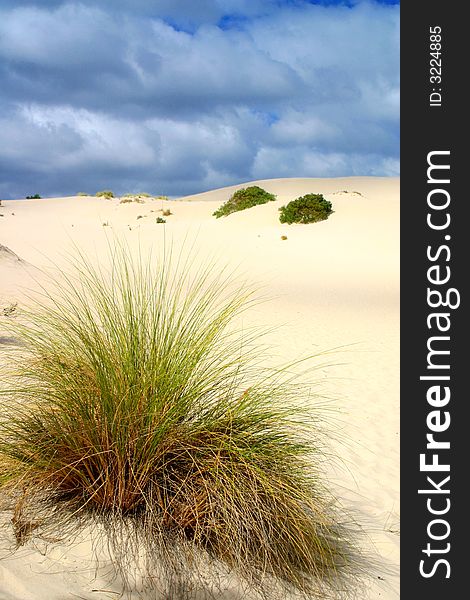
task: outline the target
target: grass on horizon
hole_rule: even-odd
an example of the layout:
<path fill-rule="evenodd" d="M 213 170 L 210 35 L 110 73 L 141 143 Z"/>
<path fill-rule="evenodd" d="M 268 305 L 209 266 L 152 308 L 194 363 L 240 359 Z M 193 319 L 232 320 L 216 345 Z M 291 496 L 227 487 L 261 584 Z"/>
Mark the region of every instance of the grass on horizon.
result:
<path fill-rule="evenodd" d="M 103 528 L 122 576 L 131 578 L 128 570 L 145 554 L 147 584 L 160 589 L 180 585 L 178 598 L 189 597 L 193 578 L 203 581 L 208 594 L 222 573 L 228 573 L 267 598 L 285 598 L 288 591 L 315 598 L 339 598 L 348 590 L 354 571 L 354 545 L 343 527 L 322 482 L 323 455 L 317 412 L 304 409 L 307 391 L 292 375 L 292 366 L 268 370 L 257 330 L 240 330 L 232 324 L 257 300 L 254 294 L 225 271 L 214 271 L 212 264 L 196 269 L 191 261 L 168 255 L 160 260 L 131 258 L 128 250 L 113 247 L 110 267 L 95 267 L 81 255 L 67 273 L 62 272 L 56 288 L 23 313 L 11 327 L 23 345 L 17 348 L 9 384 L 1 391 L 4 399 L 0 420 L 0 494 L 9 501 L 19 545 L 35 530 L 67 535 L 85 524 Z"/>

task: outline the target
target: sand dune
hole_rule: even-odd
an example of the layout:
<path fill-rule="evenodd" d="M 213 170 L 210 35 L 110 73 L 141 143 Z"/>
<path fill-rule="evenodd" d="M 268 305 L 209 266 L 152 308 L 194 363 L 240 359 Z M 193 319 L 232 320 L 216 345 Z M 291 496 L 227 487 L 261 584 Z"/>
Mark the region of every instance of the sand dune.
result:
<path fill-rule="evenodd" d="M 364 184 L 369 191 L 381 187 L 385 181 L 390 180 L 390 178 L 379 177 L 375 178 L 353 177 L 346 177 L 344 178 L 326 179 L 304 178 L 284 178 L 252 181 L 230 186 L 180 198 L 182 200 L 189 201 L 198 200 L 224 202 L 234 191 L 247 186 L 256 185 L 265 189 L 269 192 L 277 195 L 279 199 L 285 200 L 312 192 L 312 187 L 320 186 L 323 194 L 340 193 L 343 189 L 351 193 L 358 191 Z"/>
<path fill-rule="evenodd" d="M 131 248 L 157 246 L 170 241 L 177 247 L 186 242 L 201 259 L 214 256 L 236 267 L 250 281 L 264 285 L 262 293 L 272 299 L 252 312 L 248 322 L 263 325 L 282 325 L 269 339 L 280 362 L 315 352 L 337 349 L 322 359 L 318 373 L 320 390 L 333 400 L 337 410 L 332 416 L 332 426 L 339 434 L 339 440 L 332 440 L 332 448 L 342 463 L 330 467 L 329 476 L 338 498 L 353 511 L 368 534 L 365 546 L 377 553 L 377 572 L 367 584 L 364 600 L 398 598 L 399 506 L 399 398 L 399 179 L 355 177 L 334 179 L 280 179 L 252 182 L 279 196 L 276 201 L 216 220 L 211 214 L 242 184 L 170 201 L 147 200 L 143 203 L 120 204 L 119 199 L 76 197 L 1 202 L 0 242 L 22 259 L 42 269 L 51 269 L 51 262 L 62 266 L 74 244 L 96 257 L 103 256 L 109 239 L 114 235 L 127 240 Z M 11 557 L 6 539 L 0 553 L 0 600 L 62 600 L 75 597 L 105 599 L 116 595 L 92 590 L 112 590 L 101 574 L 93 580 L 93 569 L 86 561 L 86 545 L 61 551 L 48 546 L 24 548 Z M 281 225 L 277 209 L 291 199 L 309 192 L 321 193 L 332 202 L 334 212 L 327 221 L 309 225 Z M 24 299 L 23 287 L 33 285 L 9 252 L 0 251 L 0 309 Z M 164 225 L 155 223 L 161 208 L 172 210 Z M 0 320 L 12 318 L 0 312 Z"/>

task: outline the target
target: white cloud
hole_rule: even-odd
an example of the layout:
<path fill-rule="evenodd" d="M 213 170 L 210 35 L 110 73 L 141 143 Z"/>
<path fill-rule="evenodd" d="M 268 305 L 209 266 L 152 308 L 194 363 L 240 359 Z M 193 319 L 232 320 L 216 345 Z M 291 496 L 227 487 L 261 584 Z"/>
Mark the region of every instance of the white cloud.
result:
<path fill-rule="evenodd" d="M 98 188 L 106 177 L 117 190 L 145 183 L 173 195 L 256 178 L 283 176 L 317 176 L 398 173 L 399 72 L 398 67 L 399 8 L 363 1 L 353 8 L 311 5 L 275 7 L 271 1 L 205 0 L 198 4 L 179 1 L 136 2 L 133 13 L 127 0 L 112 2 L 42 2 L 35 6 L 0 9 L 0 79 L 5 117 L 0 124 L 0 170 L 4 171 L 2 195 L 21 195 L 30 181 L 38 181 L 44 195 L 52 190 L 65 193 L 81 179 L 89 179 L 91 187 Z M 233 28 L 221 29 L 216 23 L 227 12 L 246 17 Z M 193 32 L 180 30 L 164 19 L 171 18 L 190 21 Z"/>

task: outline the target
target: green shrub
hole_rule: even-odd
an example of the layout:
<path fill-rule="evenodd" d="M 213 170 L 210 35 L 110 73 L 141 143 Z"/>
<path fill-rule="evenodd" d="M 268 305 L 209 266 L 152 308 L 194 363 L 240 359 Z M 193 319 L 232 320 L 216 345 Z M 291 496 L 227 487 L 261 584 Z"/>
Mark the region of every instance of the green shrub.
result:
<path fill-rule="evenodd" d="M 280 222 L 289 224 L 296 223 L 312 223 L 327 219 L 329 215 L 333 212 L 331 202 L 327 200 L 320 194 L 315 194 L 311 193 L 293 200 L 286 205 L 280 208 Z"/>
<path fill-rule="evenodd" d="M 41 199 L 41 196 L 39 194 L 35 194 L 35 195 L 26 196 L 26 199 Z"/>
<path fill-rule="evenodd" d="M 166 220 L 160 217 L 157 217 L 156 219 L 156 223 L 159 224 L 167 223 L 166 222 Z"/>
<path fill-rule="evenodd" d="M 110 190 L 102 190 L 104 191 L 100 191 L 95 194 L 96 197 L 113 198 L 114 198 L 114 195 L 112 191 Z"/>
<path fill-rule="evenodd" d="M 257 186 L 252 186 L 240 189 L 235 192 L 227 202 L 226 202 L 217 210 L 212 214 L 217 218 L 231 214 L 231 213 L 243 210 L 275 200 L 276 196 Z"/>
<path fill-rule="evenodd" d="M 30 533 L 54 539 L 88 525 L 113 552 L 114 561 L 126 581 L 133 578 L 130 566 L 143 557 L 148 583 L 158 589 L 180 584 L 184 592 L 197 579 L 214 585 L 229 573 L 247 585 L 261 588 L 266 598 L 284 598 L 291 588 L 319 598 L 339 597 L 337 588 L 351 570 L 352 547 L 321 481 L 322 445 L 319 438 L 317 411 L 304 407 L 314 401 L 309 388 L 292 379 L 293 364 L 280 369 L 263 368 L 264 353 L 256 344 L 261 332 L 235 328 L 233 324 L 253 302 L 253 293 L 213 266 L 196 267 L 185 258 L 136 260 L 119 248 L 112 251 L 111 267 L 94 267 L 82 257 L 73 264 L 73 268 L 52 282 L 53 295 L 41 294 L 37 305 L 24 312 L 11 324 L 15 335 L 21 342 L 5 364 L 14 365 L 3 396 L 0 424 L 0 492 L 13 511 L 12 523 L 20 545 Z M 187 598 L 169 592 L 164 598 Z"/>

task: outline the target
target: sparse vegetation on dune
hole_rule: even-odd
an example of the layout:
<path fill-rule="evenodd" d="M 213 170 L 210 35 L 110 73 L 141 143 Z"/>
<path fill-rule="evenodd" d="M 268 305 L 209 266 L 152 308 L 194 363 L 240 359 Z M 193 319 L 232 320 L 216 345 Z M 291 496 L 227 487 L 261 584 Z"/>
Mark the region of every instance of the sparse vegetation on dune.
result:
<path fill-rule="evenodd" d="M 338 191 L 332 193 L 335 195 L 342 194 L 351 194 L 360 196 L 364 196 L 363 195 L 361 192 L 355 191 L 342 190 Z"/>
<path fill-rule="evenodd" d="M 236 212 L 250 208 L 254 206 L 264 204 L 270 201 L 274 201 L 276 196 L 257 186 L 251 186 L 249 187 L 237 190 L 230 198 L 230 199 L 212 214 L 217 218 L 229 215 Z"/>
<path fill-rule="evenodd" d="M 122 575 L 130 579 L 131 566 L 144 559 L 148 585 L 162 591 L 162 598 L 189 598 L 194 581 L 199 581 L 208 595 L 227 573 L 268 598 L 285 598 L 289 590 L 311 598 L 342 598 L 354 569 L 353 545 L 340 523 L 321 480 L 322 447 L 318 429 L 318 412 L 305 410 L 304 395 L 310 393 L 292 377 L 293 365 L 277 370 L 263 368 L 264 354 L 257 344 L 259 330 L 239 332 L 233 324 L 255 300 L 254 294 L 212 265 L 198 269 L 185 259 L 133 261 L 125 250 L 113 249 L 110 269 L 95 268 L 82 257 L 68 274 L 63 274 L 53 294 L 19 316 L 12 327 L 23 345 L 16 349 L 17 357 L 4 397 L 0 423 L 0 493 L 12 506 L 18 543 L 23 543 L 28 533 L 47 532 L 54 537 L 88 524 L 106 536 Z M 179 587 L 177 596 L 167 591 Z"/>
<path fill-rule="evenodd" d="M 95 196 L 98 197 L 110 198 L 114 198 L 114 193 L 110 190 L 105 190 L 97 192 L 96 192 Z"/>
<path fill-rule="evenodd" d="M 120 204 L 134 203 L 139 203 L 141 204 L 145 202 L 144 199 L 143 199 L 136 197 L 131 197 L 125 196 L 120 199 Z"/>
<path fill-rule="evenodd" d="M 121 198 L 121 203 L 129 203 L 131 202 L 144 203 L 146 199 L 151 200 L 168 200 L 168 196 L 152 196 L 151 194 L 144 192 L 135 194 L 131 193 L 124 194 Z"/>
<path fill-rule="evenodd" d="M 144 193 L 140 194 L 124 194 L 121 198 L 120 203 L 129 203 L 133 202 L 140 203 L 144 203 L 146 198 L 150 198 L 152 197 L 148 194 Z"/>
<path fill-rule="evenodd" d="M 26 199 L 41 199 L 41 196 L 39 194 L 36 194 L 32 195 L 26 196 Z"/>

